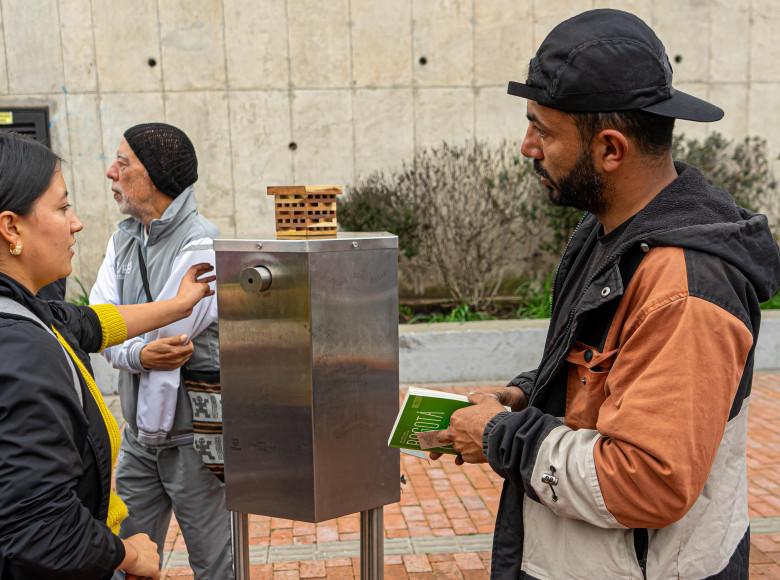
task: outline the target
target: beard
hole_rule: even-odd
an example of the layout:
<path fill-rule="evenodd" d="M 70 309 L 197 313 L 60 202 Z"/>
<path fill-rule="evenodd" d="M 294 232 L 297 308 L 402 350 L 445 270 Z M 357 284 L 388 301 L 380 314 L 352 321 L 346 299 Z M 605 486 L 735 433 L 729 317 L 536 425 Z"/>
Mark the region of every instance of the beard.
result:
<path fill-rule="evenodd" d="M 536 158 L 533 162 L 533 166 L 536 173 L 545 178 L 551 183 L 553 187 L 548 187 L 548 195 L 551 202 L 556 205 L 570 207 L 595 214 L 602 214 L 606 208 L 605 196 L 606 186 L 602 175 L 598 173 L 593 163 L 592 157 L 584 150 L 568 174 L 558 180 L 553 179 Z"/>

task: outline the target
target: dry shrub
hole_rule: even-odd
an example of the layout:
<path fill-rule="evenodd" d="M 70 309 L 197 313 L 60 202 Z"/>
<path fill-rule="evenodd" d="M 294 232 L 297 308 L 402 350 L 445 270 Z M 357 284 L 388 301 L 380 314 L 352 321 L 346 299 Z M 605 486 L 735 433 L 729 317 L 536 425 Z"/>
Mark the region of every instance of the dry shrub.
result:
<path fill-rule="evenodd" d="M 480 308 L 496 295 L 509 274 L 515 279 L 542 283 L 549 275 L 581 214 L 578 210 L 551 205 L 528 161 L 521 157 L 519 143 L 507 142 L 496 145 L 473 141 L 461 146 L 445 144 L 421 151 L 395 171 L 374 173 L 347 189 L 347 194 L 339 203 L 339 220 L 343 229 L 355 231 L 388 231 L 398 235 L 400 248 L 399 279 L 402 295 L 437 296 Z M 732 193 L 739 204 L 768 214 L 770 225 L 777 227 L 780 220 L 776 182 L 770 170 L 765 141 L 751 137 L 735 144 L 716 133 L 701 141 L 678 136 L 674 143 L 674 158 L 699 168 L 709 180 Z"/>
<path fill-rule="evenodd" d="M 351 188 L 339 208 L 339 219 L 344 229 L 365 230 L 386 230 L 400 235 L 400 279 L 406 290 L 419 295 L 433 288 L 445 289 L 445 297 L 479 307 L 496 294 L 507 272 L 536 277 L 535 269 L 545 260 L 545 253 L 539 249 L 546 230 L 542 219 L 540 186 L 527 161 L 521 157 L 518 144 L 505 142 L 496 147 L 482 142 L 471 142 L 463 146 L 443 145 L 421 151 L 394 173 L 374 173 Z"/>

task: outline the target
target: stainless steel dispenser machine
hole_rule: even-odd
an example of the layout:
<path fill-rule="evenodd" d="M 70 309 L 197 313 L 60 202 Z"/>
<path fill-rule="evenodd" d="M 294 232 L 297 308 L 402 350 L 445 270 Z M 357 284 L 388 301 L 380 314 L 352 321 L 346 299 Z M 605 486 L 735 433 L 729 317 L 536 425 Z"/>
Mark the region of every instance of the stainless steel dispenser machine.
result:
<path fill-rule="evenodd" d="M 397 237 L 384 233 L 342 233 L 325 238 L 291 238 L 280 235 L 258 236 L 247 239 L 218 239 L 213 243 L 216 254 L 224 431 L 225 477 L 227 505 L 232 512 L 237 580 L 248 578 L 247 513 L 314 522 L 361 512 L 361 578 L 383 577 L 382 506 L 400 500 L 398 450 L 387 448 L 387 438 L 398 410 L 398 356 Z"/>

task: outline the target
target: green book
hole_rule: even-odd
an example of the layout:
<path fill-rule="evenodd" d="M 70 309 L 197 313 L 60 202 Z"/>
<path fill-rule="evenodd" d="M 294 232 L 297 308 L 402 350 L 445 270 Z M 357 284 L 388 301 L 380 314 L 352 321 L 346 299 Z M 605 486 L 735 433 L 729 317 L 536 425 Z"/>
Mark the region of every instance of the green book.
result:
<path fill-rule="evenodd" d="M 456 455 L 457 453 L 451 446 L 439 447 L 421 451 L 417 437 L 417 433 L 447 429 L 449 425 L 451 416 L 454 411 L 472 405 L 466 396 L 462 395 L 415 387 L 410 387 L 403 402 L 388 440 L 389 447 L 412 451 L 414 455 L 426 457 L 428 452 L 436 452 Z"/>

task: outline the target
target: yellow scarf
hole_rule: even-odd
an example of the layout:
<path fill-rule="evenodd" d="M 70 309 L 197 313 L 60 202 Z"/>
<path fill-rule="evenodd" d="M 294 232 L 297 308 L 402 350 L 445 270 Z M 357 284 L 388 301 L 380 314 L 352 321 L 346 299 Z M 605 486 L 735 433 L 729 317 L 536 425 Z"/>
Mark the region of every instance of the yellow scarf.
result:
<path fill-rule="evenodd" d="M 82 362 L 59 332 L 53 328 L 54 333 L 71 358 L 84 378 L 88 389 L 99 409 L 109 436 L 111 452 L 111 468 L 116 464 L 121 438 L 118 424 L 106 405 L 94 379 Z M 108 512 L 106 523 L 113 533 L 118 534 L 121 522 L 128 516 L 127 507 L 115 491 L 111 490 L 110 494 Z M 104 338 L 102 347 L 105 348 L 106 339 Z M 100 325 L 103 326 L 103 320 Z"/>

